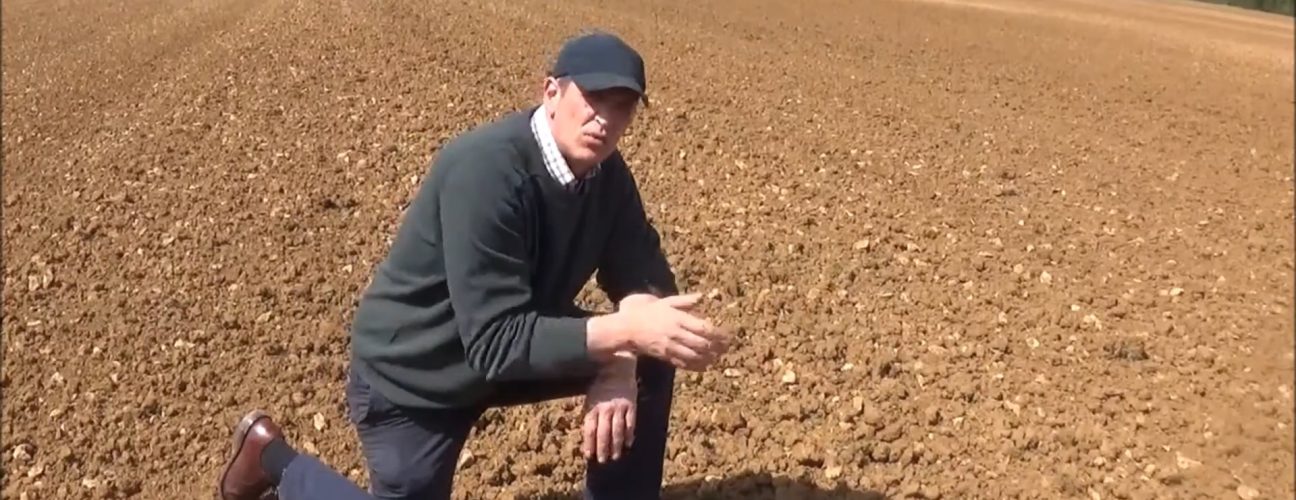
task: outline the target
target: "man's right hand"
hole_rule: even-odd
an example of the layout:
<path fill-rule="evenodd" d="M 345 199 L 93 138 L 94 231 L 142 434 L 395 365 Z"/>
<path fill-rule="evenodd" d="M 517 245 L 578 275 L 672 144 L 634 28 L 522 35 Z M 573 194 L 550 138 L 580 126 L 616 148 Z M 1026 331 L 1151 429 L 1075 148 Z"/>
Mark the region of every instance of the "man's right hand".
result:
<path fill-rule="evenodd" d="M 692 370 L 703 370 L 728 350 L 730 338 L 710 322 L 686 312 L 700 300 L 701 294 L 694 293 L 667 297 L 651 301 L 645 300 L 623 301 L 618 312 L 590 319 L 590 351 L 608 353 L 607 349 L 626 350 L 664 360 L 680 368 Z"/>

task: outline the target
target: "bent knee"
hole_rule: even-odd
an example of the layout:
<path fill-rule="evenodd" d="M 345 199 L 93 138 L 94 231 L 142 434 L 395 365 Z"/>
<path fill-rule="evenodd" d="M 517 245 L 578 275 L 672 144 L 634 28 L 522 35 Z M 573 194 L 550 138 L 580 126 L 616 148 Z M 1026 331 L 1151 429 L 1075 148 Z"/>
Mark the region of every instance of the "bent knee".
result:
<path fill-rule="evenodd" d="M 453 471 L 447 474 L 439 474 L 432 468 L 420 467 L 410 463 L 398 463 L 396 456 L 369 458 L 369 490 L 375 497 L 383 499 L 449 499 Z"/>

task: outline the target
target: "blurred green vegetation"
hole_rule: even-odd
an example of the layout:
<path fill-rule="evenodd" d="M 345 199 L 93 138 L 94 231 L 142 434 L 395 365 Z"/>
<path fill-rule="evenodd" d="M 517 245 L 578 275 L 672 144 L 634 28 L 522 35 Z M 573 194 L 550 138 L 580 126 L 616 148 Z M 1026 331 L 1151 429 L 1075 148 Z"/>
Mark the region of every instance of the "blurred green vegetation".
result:
<path fill-rule="evenodd" d="M 1222 4 L 1292 16 L 1296 16 L 1296 0 L 1203 0 L 1211 3 Z"/>

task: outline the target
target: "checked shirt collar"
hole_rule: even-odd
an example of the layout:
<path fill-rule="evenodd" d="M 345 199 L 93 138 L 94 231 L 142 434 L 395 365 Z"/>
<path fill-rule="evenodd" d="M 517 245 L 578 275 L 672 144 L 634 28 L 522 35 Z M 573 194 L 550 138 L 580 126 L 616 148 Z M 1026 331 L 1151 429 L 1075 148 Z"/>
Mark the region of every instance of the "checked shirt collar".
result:
<path fill-rule="evenodd" d="M 530 122 L 532 132 L 540 146 L 543 160 L 548 171 L 558 182 L 573 192 L 578 192 L 582 189 L 584 182 L 595 176 L 601 168 L 601 164 L 597 165 L 583 178 L 577 179 L 565 159 L 561 154 L 554 139 L 544 112 L 545 108 L 540 105 L 532 115 Z"/>

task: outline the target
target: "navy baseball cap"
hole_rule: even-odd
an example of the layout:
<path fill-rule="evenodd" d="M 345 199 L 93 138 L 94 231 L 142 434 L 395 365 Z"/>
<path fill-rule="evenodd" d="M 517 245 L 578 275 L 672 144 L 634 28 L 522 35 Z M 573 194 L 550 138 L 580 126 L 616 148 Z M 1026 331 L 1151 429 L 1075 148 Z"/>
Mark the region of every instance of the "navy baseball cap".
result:
<path fill-rule="evenodd" d="M 643 58 L 625 42 L 615 35 L 603 32 L 597 32 L 576 37 L 570 40 L 563 45 L 551 70 L 551 77 L 568 77 L 580 88 L 585 91 L 596 91 L 614 88 L 625 88 L 636 92 L 646 106 L 648 102 Z"/>

